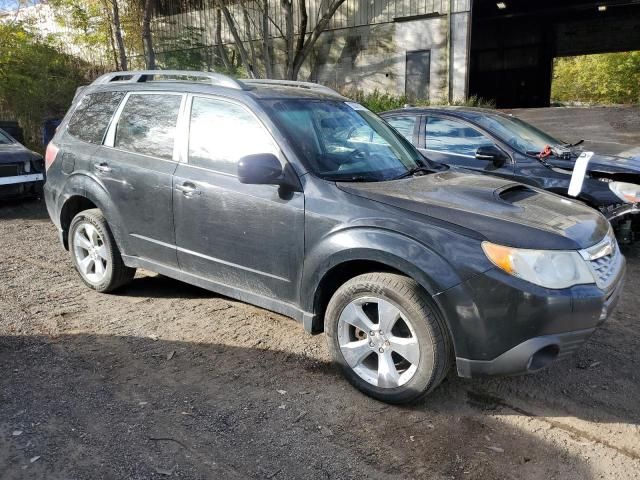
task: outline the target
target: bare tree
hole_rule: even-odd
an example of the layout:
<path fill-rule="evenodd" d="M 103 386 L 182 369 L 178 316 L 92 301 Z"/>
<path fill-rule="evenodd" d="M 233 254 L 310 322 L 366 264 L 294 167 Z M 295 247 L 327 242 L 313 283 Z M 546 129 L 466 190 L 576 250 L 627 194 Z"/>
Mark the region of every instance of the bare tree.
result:
<path fill-rule="evenodd" d="M 110 23 L 117 47 L 119 66 L 120 70 L 128 70 L 128 61 L 123 37 L 118 0 L 102 0 L 102 3 Z"/>
<path fill-rule="evenodd" d="M 224 66 L 227 71 L 231 71 L 233 66 L 229 58 L 225 47 L 223 43 L 221 30 L 222 24 L 222 16 L 220 8 L 216 8 L 216 20 L 215 24 L 216 28 L 215 33 L 215 39 L 217 46 L 218 54 L 222 61 Z"/>
<path fill-rule="evenodd" d="M 143 46 L 144 44 L 145 61 L 147 69 L 152 70 L 156 70 L 156 62 L 151 29 L 151 20 L 153 13 L 154 0 L 145 0 L 143 10 L 142 34 Z"/>
<path fill-rule="evenodd" d="M 256 35 L 262 39 L 262 60 L 266 77 L 271 78 L 274 73 L 272 67 L 273 50 L 271 46 L 270 24 L 276 31 L 276 35 L 284 39 L 285 54 L 284 63 L 284 75 L 286 79 L 296 80 L 305 61 L 309 56 L 321 34 L 325 31 L 334 15 L 346 0 L 320 0 L 320 6 L 316 20 L 312 29 L 310 26 L 306 0 L 274 0 L 279 3 L 283 25 L 279 24 L 274 18 L 273 12 L 270 8 L 271 0 L 239 0 L 244 19 L 243 31 L 246 41 L 241 38 L 238 26 L 228 6 L 228 0 L 218 0 L 243 65 L 250 74 L 256 72 L 256 57 L 253 40 Z M 253 24 L 247 8 L 249 2 L 257 5 L 262 17 L 258 25 Z M 250 52 L 246 49 L 245 42 L 249 45 Z M 251 32 L 258 32 L 254 36 Z M 296 13 L 298 18 L 296 25 Z"/>
<path fill-rule="evenodd" d="M 265 69 L 265 78 L 273 78 L 272 57 L 272 51 L 271 38 L 269 28 L 269 0 L 262 0 L 260 6 L 261 12 L 261 30 L 259 33 L 262 39 L 263 60 Z"/>
<path fill-rule="evenodd" d="M 331 20 L 336 12 L 344 2 L 346 0 L 329 0 L 320 4 L 327 3 L 324 9 L 318 8 L 318 17 L 314 28 L 308 32 L 308 17 L 306 4 L 306 0 L 298 0 L 298 7 L 300 11 L 300 18 L 298 26 L 298 36 L 295 45 L 295 52 L 289 60 L 286 73 L 287 79 L 296 80 L 303 64 L 308 57 L 320 36 L 327 28 Z M 291 0 L 280 0 L 283 2 L 287 2 L 291 3 Z M 293 15 L 293 9 L 291 9 L 289 14 Z M 293 44 L 293 39 L 288 43 Z"/>
<path fill-rule="evenodd" d="M 255 77 L 254 68 L 251 63 L 249 56 L 239 32 L 234 18 L 229 10 L 225 0 L 218 0 L 220 10 L 221 10 L 233 38 L 235 47 L 240 57 L 243 67 L 246 69 L 247 73 L 250 77 Z"/>

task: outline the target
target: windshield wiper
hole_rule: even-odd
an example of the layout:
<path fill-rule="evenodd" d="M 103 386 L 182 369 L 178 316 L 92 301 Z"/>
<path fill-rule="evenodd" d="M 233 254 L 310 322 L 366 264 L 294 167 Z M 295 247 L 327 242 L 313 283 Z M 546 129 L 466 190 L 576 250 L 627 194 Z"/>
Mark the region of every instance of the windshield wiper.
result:
<path fill-rule="evenodd" d="M 410 177 L 411 176 L 417 176 L 435 172 L 433 170 L 425 166 L 418 166 L 411 169 L 396 177 L 392 178 L 392 180 L 396 180 Z"/>
<path fill-rule="evenodd" d="M 346 175 L 337 175 L 335 176 L 323 176 L 323 179 L 330 181 L 343 182 L 373 182 L 382 181 L 378 178 L 370 177 L 371 176 L 357 175 L 350 176 Z"/>
<path fill-rule="evenodd" d="M 569 143 L 562 145 L 566 148 L 571 148 L 582 144 L 584 141 L 585 140 L 581 139 L 580 140 L 574 143 Z"/>

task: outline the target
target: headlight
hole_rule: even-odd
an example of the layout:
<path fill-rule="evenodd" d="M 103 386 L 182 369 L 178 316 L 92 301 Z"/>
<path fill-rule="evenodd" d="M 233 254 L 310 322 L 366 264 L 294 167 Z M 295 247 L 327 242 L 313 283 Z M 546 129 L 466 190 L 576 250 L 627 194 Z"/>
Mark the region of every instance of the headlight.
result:
<path fill-rule="evenodd" d="M 512 248 L 484 241 L 481 246 L 490 261 L 505 272 L 540 286 L 551 289 L 560 289 L 579 284 L 586 284 L 595 283 L 595 280 L 585 261 L 577 251 L 532 250 Z"/>
<path fill-rule="evenodd" d="M 622 182 L 614 182 L 609 182 L 609 187 L 612 192 L 622 200 L 628 203 L 636 203 L 640 202 L 640 185 Z"/>

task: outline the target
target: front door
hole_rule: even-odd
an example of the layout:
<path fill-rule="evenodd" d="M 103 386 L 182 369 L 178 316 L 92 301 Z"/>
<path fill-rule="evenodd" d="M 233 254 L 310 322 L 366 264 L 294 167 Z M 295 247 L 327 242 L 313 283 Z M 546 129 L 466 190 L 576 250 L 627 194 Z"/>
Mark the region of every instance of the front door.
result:
<path fill-rule="evenodd" d="M 430 159 L 441 163 L 468 168 L 496 175 L 513 176 L 514 166 L 510 160 L 501 165 L 497 165 L 490 161 L 476 158 L 476 150 L 482 146 L 496 145 L 493 139 L 477 129 L 466 123 L 459 120 L 432 115 L 425 117 L 425 146 L 419 149 Z"/>
<path fill-rule="evenodd" d="M 179 266 L 186 272 L 224 285 L 286 302 L 294 300 L 303 264 L 304 234 L 304 195 L 299 192 L 284 192 L 276 185 L 250 185 L 240 183 L 236 175 L 238 160 L 247 154 L 273 153 L 285 162 L 277 145 L 263 124 L 245 107 L 230 100 L 200 96 L 193 96 L 189 116 L 189 136 L 185 162 L 179 164 L 174 176 L 174 210 Z"/>

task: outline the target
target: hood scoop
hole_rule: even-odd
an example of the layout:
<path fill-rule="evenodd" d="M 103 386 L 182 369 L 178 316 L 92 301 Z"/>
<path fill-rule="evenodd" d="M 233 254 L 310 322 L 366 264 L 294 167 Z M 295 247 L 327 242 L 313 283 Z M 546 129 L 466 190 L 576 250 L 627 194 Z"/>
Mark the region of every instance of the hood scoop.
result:
<path fill-rule="evenodd" d="M 498 198 L 503 201 L 507 203 L 512 204 L 528 199 L 539 194 L 540 193 L 525 185 L 515 184 L 511 184 L 499 189 L 495 192 Z"/>

